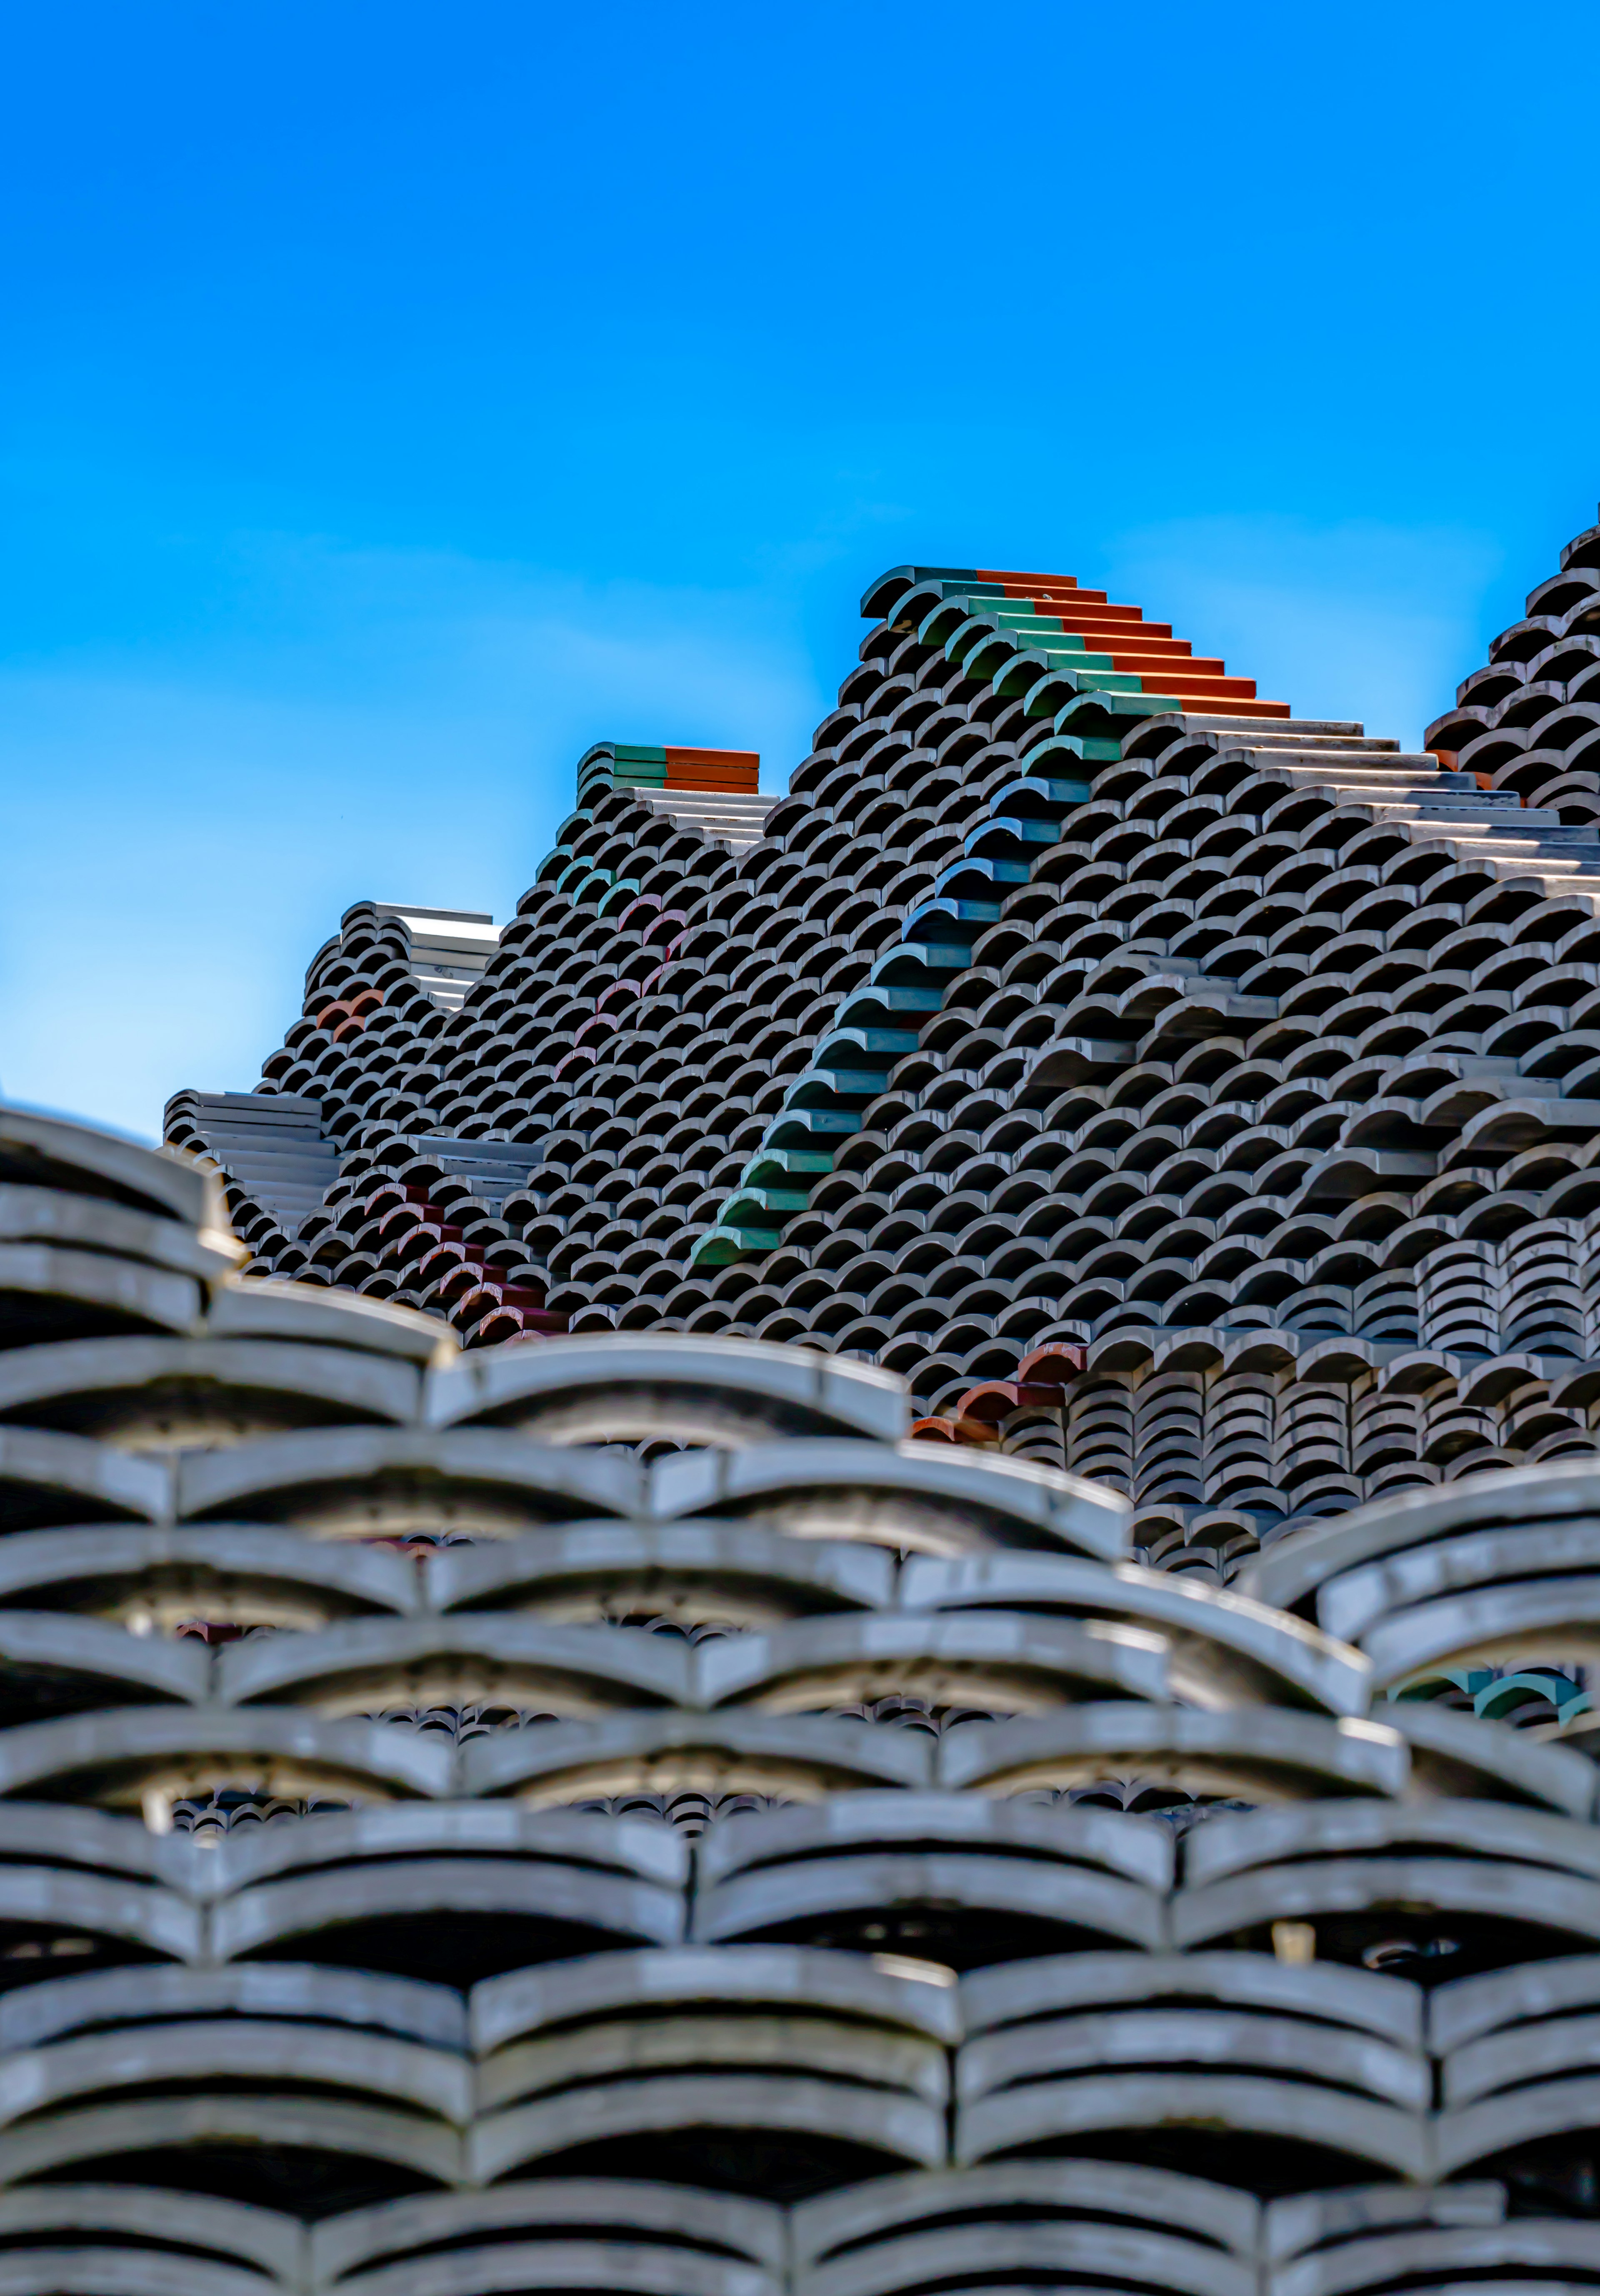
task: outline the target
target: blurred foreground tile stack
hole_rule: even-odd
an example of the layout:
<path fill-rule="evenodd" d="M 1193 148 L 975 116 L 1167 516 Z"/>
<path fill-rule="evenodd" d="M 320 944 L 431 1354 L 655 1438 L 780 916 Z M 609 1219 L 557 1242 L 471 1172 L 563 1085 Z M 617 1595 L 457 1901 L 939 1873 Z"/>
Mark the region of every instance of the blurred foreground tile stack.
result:
<path fill-rule="evenodd" d="M 242 1275 L 215 1180 L 187 1160 L 19 1111 L 0 1114 L 0 2287 L 21 2296 L 486 2296 L 545 2289 L 699 2296 L 898 2296 L 1031 2287 L 1194 2296 L 1600 2288 L 1600 1773 L 1581 1715 L 1522 1730 L 1429 1696 L 1443 1669 L 1584 1667 L 1600 1620 L 1600 1462 L 1565 1462 L 1427 1488 L 1284 1535 L 1227 1591 L 1130 1562 L 1128 1501 L 1038 1462 L 914 1439 L 905 1383 L 877 1365 L 724 1336 L 620 1334 L 464 1352 L 440 1320 L 351 1294 Z"/>

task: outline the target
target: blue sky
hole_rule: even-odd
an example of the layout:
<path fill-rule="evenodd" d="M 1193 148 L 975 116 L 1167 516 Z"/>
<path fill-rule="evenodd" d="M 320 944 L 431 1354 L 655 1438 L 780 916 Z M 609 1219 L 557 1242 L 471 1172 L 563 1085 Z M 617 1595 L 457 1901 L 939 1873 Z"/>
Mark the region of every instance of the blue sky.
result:
<path fill-rule="evenodd" d="M 247 1088 L 299 1004 L 302 968 L 349 901 L 367 895 L 509 913 L 552 840 L 581 749 L 598 737 L 757 746 L 777 788 L 855 654 L 858 593 L 881 567 L 907 560 L 1056 569 L 1134 600 L 1305 713 L 1351 716 L 1413 741 L 1596 508 L 1600 313 L 1591 208 L 1600 13 L 1557 0 L 1528 20 L 1489 6 L 1010 6 L 557 7 L 283 0 L 44 10 L 6 3 L 0 22 L 0 1088 L 150 1135 L 178 1086 Z"/>

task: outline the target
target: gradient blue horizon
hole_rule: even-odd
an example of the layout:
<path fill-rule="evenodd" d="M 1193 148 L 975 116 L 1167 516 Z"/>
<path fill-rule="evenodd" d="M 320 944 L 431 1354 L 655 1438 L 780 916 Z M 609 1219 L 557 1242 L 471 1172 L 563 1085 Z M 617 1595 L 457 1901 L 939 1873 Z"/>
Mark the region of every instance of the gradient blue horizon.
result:
<path fill-rule="evenodd" d="M 1559 1 L 1525 26 L 1487 6 L 1097 10 L 1027 0 L 988 15 L 949 5 L 578 12 L 491 1 L 450 16 L 403 1 L 127 11 L 94 0 L 61 14 L 0 6 L 0 1092 L 153 1136 L 174 1088 L 248 1088 L 299 1003 L 303 966 L 352 900 L 369 896 L 510 914 L 570 804 L 575 758 L 599 737 L 758 747 L 778 790 L 856 655 L 859 590 L 902 560 L 1058 570 L 1131 598 L 1304 714 L 1355 718 L 1412 742 L 1596 508 L 1599 308 L 1587 214 L 1600 18 Z"/>

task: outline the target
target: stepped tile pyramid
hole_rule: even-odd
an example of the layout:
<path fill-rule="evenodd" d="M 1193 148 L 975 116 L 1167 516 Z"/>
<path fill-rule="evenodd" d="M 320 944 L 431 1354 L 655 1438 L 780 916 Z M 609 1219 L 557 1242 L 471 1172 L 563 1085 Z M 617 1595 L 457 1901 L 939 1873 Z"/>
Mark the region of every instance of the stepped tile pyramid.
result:
<path fill-rule="evenodd" d="M 1600 1463 L 1592 1458 L 1473 1477 L 1288 1531 L 1227 1591 L 1133 1562 L 1127 1498 L 1034 1462 L 914 1439 L 906 1384 L 880 1365 L 723 1336 L 609 1334 L 465 1351 L 442 1320 L 342 1291 L 246 1275 L 213 1178 L 187 1158 L 0 1108 L 0 2286 L 25 2296 L 929 2296 L 1033 2287 L 1128 2296 L 1560 2296 L 1600 2288 L 1600 1717 L 1568 1716 L 1556 1741 L 1440 1701 L 1440 1669 L 1600 1659 Z"/>
<path fill-rule="evenodd" d="M 1297 1525 L 1489 1467 L 1593 1453 L 1600 1401 L 1600 529 L 1579 536 L 1415 755 L 1350 723 L 1303 721 L 1130 607 L 1059 576 L 926 567 L 892 569 L 866 592 L 861 657 L 783 799 L 762 798 L 751 754 L 597 744 L 579 765 L 578 805 L 509 925 L 363 902 L 312 963 L 304 1012 L 250 1095 L 177 1095 L 166 1135 L 217 1166 L 256 1267 L 444 1315 L 472 1348 L 532 1335 L 652 1331 L 808 1343 L 903 1374 L 918 1401 L 922 1439 L 1030 1457 L 1110 1481 L 1134 1499 L 1134 1546 L 1147 1560 L 1223 1578 Z"/>

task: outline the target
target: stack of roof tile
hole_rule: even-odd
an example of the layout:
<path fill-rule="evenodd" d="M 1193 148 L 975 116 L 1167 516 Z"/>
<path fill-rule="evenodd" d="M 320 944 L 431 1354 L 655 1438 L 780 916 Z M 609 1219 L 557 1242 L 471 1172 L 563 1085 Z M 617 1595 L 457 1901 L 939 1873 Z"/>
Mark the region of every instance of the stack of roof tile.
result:
<path fill-rule="evenodd" d="M 1198 2296 L 1452 2287 L 1548 2292 L 1600 2285 L 1600 2094 L 1591 2071 L 1600 1999 L 1600 1775 L 1582 1731 L 1561 1744 L 1383 1690 L 1448 1664 L 1587 1650 L 1600 1611 L 1600 1467 L 1534 1469 L 1424 1494 L 1284 1538 L 1243 1595 L 1171 1578 L 1128 1560 L 1128 1501 L 1051 1468 L 911 1439 L 904 1384 L 876 1366 L 726 1338 L 611 1337 L 464 1354 L 439 1321 L 354 1296 L 241 1276 L 210 1180 L 189 1163 L 63 1124 L 0 1110 L 0 2283 L 22 2296 L 477 2296 L 543 2288 L 702 2296 L 895 2296 L 1037 2284 Z"/>
<path fill-rule="evenodd" d="M 457 1011 L 440 1010 L 397 913 L 364 904 L 316 962 L 306 1015 L 250 1099 L 316 1126 L 341 1177 L 314 1214 L 250 1178 L 224 1111 L 180 1095 L 168 1136 L 212 1152 L 258 1267 L 431 1308 L 475 1344 L 536 1332 L 677 1331 L 808 1342 L 907 1376 L 929 1439 L 1014 1452 L 1112 1480 L 1135 1499 L 1136 1545 L 1153 1560 L 1225 1576 L 1287 1527 L 1486 1466 L 1593 1452 L 1600 1411 L 1600 752 L 1589 687 L 1600 675 L 1600 529 L 1580 537 L 1417 755 L 1344 724 L 1301 721 L 1129 608 L 1059 577 L 902 567 L 867 591 L 862 658 L 783 800 L 765 809 L 748 754 L 596 748 L 580 768 L 580 805 Z M 455 1157 L 502 1160 L 521 1184 L 492 1193 Z"/>

